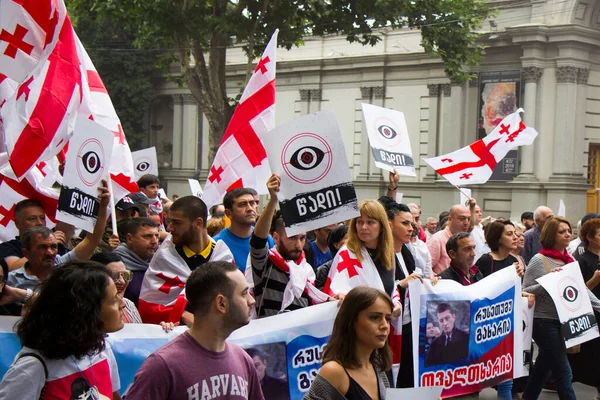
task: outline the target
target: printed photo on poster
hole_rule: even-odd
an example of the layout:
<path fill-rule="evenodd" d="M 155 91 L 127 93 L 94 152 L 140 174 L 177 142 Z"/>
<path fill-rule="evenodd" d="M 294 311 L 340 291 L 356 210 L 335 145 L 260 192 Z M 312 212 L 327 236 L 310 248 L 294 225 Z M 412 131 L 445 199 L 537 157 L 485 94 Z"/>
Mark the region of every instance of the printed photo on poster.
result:
<path fill-rule="evenodd" d="M 470 301 L 427 301 L 427 330 L 437 330 L 441 333 L 431 341 L 427 349 L 427 354 L 422 354 L 425 361 L 425 366 L 444 364 L 453 362 L 463 360 L 468 356 L 469 350 L 470 305 Z"/>
<path fill-rule="evenodd" d="M 287 372 L 286 353 L 286 342 L 276 342 L 248 347 L 244 349 L 252 359 L 258 375 L 265 400 L 289 400 L 289 392 Z"/>
<path fill-rule="evenodd" d="M 479 90 L 480 94 L 479 99 L 478 116 L 478 138 L 481 139 L 491 132 L 506 116 L 514 112 L 518 109 L 521 103 L 521 84 L 520 71 L 516 70 L 509 71 L 489 72 L 481 72 L 479 75 Z M 490 180 L 501 181 L 505 181 L 512 180 L 518 173 L 518 150 L 511 150 L 502 161 L 497 164 Z"/>

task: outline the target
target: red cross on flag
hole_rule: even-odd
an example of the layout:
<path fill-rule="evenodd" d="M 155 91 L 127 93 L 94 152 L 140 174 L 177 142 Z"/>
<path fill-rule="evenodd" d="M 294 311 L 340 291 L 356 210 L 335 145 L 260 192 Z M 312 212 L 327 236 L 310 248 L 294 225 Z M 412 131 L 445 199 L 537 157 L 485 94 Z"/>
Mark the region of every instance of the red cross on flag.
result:
<path fill-rule="evenodd" d="M 62 149 L 72 133 L 76 115 L 82 99 L 82 85 L 80 63 L 75 41 L 76 37 L 62 1 L 14 1 L 3 0 L 0 6 L 12 9 L 17 5 L 20 9 L 20 18 L 15 12 L 15 16 L 19 21 L 19 34 L 1 35 L 4 32 L 11 31 L 11 21 L 2 20 L 0 28 L 0 53 L 4 50 L 3 55 L 0 59 L 0 72 L 19 83 L 15 95 L 9 98 L 1 109 L 6 145 L 9 155 L 9 161 L 15 177 L 20 180 L 37 163 L 50 159 Z M 11 60 L 17 60 L 20 53 L 32 53 L 31 48 L 22 44 L 27 38 L 23 31 L 39 32 L 40 26 L 45 34 L 36 36 L 37 41 L 32 41 L 34 48 L 38 47 L 43 49 L 42 55 L 32 69 L 29 62 L 22 61 L 19 66 L 26 73 L 24 79 L 16 75 Z M 40 15 L 41 10 L 45 12 L 44 17 Z"/>
<path fill-rule="evenodd" d="M 262 194 L 267 193 L 266 182 L 271 173 L 265 149 L 261 140 L 265 134 L 275 127 L 275 90 L 277 31 L 275 31 L 257 65 L 243 93 L 239 103 L 224 134 L 223 138 L 212 165 L 204 188 L 203 200 L 209 206 L 219 203 L 226 192 L 232 189 L 240 187 L 248 187 L 253 188 Z"/>
<path fill-rule="evenodd" d="M 18 82 L 23 82 L 44 56 L 44 52 L 49 46 L 53 46 L 53 42 L 58 31 L 64 23 L 67 13 L 63 1 L 53 0 L 0 0 L 0 51 L 0 72 Z"/>
<path fill-rule="evenodd" d="M 366 249 L 362 248 L 361 255 L 362 260 L 359 260 L 356 254 L 355 254 L 344 245 L 339 251 L 333 260 L 331 268 L 323 290 L 326 293 L 332 295 L 340 293 L 346 294 L 353 288 L 357 286 L 367 286 L 379 289 L 384 290 L 383 284 L 376 267 Z"/>
<path fill-rule="evenodd" d="M 137 308 L 144 323 L 176 322 L 180 321 L 182 315 L 187 304 L 185 296 L 185 284 L 191 273 L 190 268 L 179 254 L 169 236 L 160 246 L 153 257 L 146 272 L 142 284 Z M 222 261 L 233 262 L 233 256 L 225 243 L 221 240 L 215 242 L 210 238 L 214 247 L 207 261 Z"/>
<path fill-rule="evenodd" d="M 56 164 L 52 163 L 48 163 L 44 165 L 35 166 L 26 174 L 24 179 L 19 182 L 0 174 L 0 241 L 9 241 L 19 234 L 14 222 L 14 210 L 17 203 L 26 199 L 32 199 L 36 200 L 43 206 L 46 216 L 46 226 L 53 227 L 56 222 L 55 215 L 58 204 L 59 191 L 43 183 L 44 177 Z M 8 162 L 6 152 L 0 156 L 0 164 L 4 165 Z"/>
<path fill-rule="evenodd" d="M 474 184 L 482 184 L 488 181 L 492 174 L 495 166 L 503 159 L 510 150 L 519 146 L 532 144 L 538 133 L 535 129 L 525 126 L 520 115 L 524 110 L 519 108 L 516 112 L 505 117 L 498 126 L 484 138 L 468 146 L 454 152 L 441 156 L 423 160 L 451 183 L 456 186 L 462 186 Z"/>

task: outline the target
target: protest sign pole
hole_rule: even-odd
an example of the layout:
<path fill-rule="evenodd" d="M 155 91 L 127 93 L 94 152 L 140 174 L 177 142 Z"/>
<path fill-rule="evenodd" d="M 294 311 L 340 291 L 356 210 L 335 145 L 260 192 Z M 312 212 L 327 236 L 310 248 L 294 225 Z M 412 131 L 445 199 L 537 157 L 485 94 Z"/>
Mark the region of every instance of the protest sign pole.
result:
<path fill-rule="evenodd" d="M 110 174 L 108 174 L 107 183 L 108 183 L 108 187 L 110 194 L 110 202 L 109 202 L 111 214 L 112 232 L 114 235 L 118 235 L 117 227 L 116 212 L 112 182 L 112 180 Z"/>

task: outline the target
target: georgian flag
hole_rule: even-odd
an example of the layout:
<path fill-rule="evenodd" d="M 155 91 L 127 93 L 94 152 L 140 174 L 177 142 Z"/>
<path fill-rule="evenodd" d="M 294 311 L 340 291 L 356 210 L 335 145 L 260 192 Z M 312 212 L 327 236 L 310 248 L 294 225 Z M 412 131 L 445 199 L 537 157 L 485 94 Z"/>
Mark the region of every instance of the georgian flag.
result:
<path fill-rule="evenodd" d="M 330 271 L 324 287 L 324 292 L 332 296 L 339 293 L 347 294 L 352 289 L 358 286 L 365 286 L 381 290 L 385 292 L 383 284 L 376 267 L 373 261 L 365 248 L 361 248 L 362 261 L 358 260 L 357 256 L 344 245 L 339 250 L 332 263 Z M 399 316 L 391 321 L 391 328 L 389 338 L 390 345 L 393 355 L 393 379 L 396 379 L 401 357 L 402 335 L 402 313 Z M 392 299 L 393 304 L 401 302 L 399 292 L 395 283 Z"/>
<path fill-rule="evenodd" d="M 488 181 L 492 174 L 495 166 L 503 159 L 510 150 L 519 146 L 532 144 L 538 133 L 535 129 L 526 127 L 519 114 L 525 111 L 520 107 L 516 112 L 507 116 L 484 138 L 475 142 L 469 146 L 445 155 L 423 160 L 452 184 L 456 186 L 461 186 L 475 184 L 482 184 Z"/>
<path fill-rule="evenodd" d="M 50 161 L 47 163 L 40 163 L 30 170 L 20 182 L 0 174 L 0 241 L 6 241 L 14 239 L 19 233 L 14 221 L 14 213 L 17 202 L 27 199 L 33 199 L 38 201 L 42 206 L 46 215 L 46 225 L 51 228 L 55 226 L 56 222 L 55 214 L 58 204 L 59 190 L 45 184 L 44 180 L 47 175 L 58 173 L 53 170 L 59 164 Z M 6 165 L 8 160 L 8 155 L 4 153 L 0 155 L 0 164 Z"/>
<path fill-rule="evenodd" d="M 132 154 L 124 134 L 120 120 L 117 115 L 107 90 L 80 40 L 76 37 L 77 50 L 81 60 L 82 72 L 84 84 L 84 97 L 78 113 L 89 118 L 114 133 L 113 151 L 109 171 L 111 175 L 113 194 L 116 202 L 129 193 L 135 192 L 139 190 L 135 180 Z"/>
<path fill-rule="evenodd" d="M 263 136 L 275 127 L 275 87 L 276 65 L 276 51 L 278 30 L 276 30 L 265 49 L 245 89 L 228 126 L 216 154 L 204 187 L 204 193 L 202 197 L 208 207 L 220 202 L 223 196 L 227 191 L 240 187 L 248 187 L 253 188 L 262 194 L 267 194 L 266 182 L 271 174 L 266 152 L 262 142 Z"/>
<path fill-rule="evenodd" d="M 185 284 L 191 273 L 190 269 L 176 250 L 170 236 L 162 244 L 153 257 L 143 279 L 138 305 L 138 309 L 144 323 L 158 324 L 162 321 L 169 322 L 179 322 L 187 304 L 185 296 Z M 209 261 L 222 261 L 233 262 L 233 256 L 226 244 L 221 240 L 216 242 Z M 211 237 L 211 242 L 215 242 Z"/>

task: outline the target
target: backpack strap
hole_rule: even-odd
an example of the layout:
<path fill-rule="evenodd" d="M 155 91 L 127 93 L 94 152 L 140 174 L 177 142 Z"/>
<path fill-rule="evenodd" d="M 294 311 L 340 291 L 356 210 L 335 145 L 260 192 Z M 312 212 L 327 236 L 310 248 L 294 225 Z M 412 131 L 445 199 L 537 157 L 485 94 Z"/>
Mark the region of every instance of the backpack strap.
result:
<path fill-rule="evenodd" d="M 26 352 L 28 353 L 22 353 L 15 361 L 15 363 L 22 358 L 27 357 L 31 357 L 35 358 L 42 364 L 44 372 L 44 385 L 40 393 L 39 400 L 43 400 L 46 390 L 47 386 L 48 370 L 45 362 L 41 356 L 39 354 L 31 352 Z"/>

